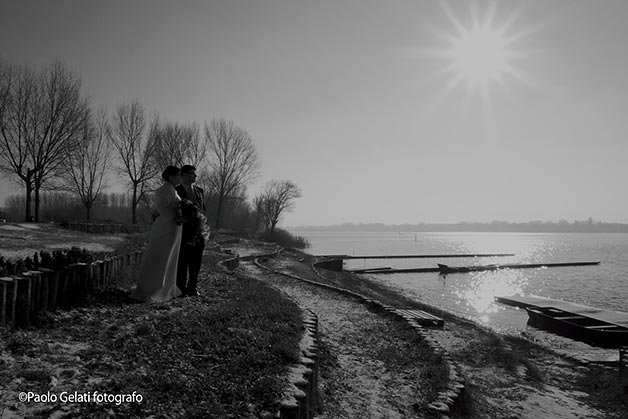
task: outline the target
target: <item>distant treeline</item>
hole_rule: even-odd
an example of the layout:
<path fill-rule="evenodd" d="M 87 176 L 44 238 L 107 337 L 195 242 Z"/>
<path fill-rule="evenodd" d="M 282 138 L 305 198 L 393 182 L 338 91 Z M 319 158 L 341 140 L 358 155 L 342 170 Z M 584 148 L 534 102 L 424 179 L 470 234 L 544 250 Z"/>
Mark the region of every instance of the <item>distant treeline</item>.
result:
<path fill-rule="evenodd" d="M 41 222 L 56 222 L 81 221 L 85 220 L 85 209 L 81 202 L 74 194 L 58 192 L 43 192 L 41 198 Z M 130 209 L 132 198 L 130 193 L 102 193 L 93 206 L 93 216 L 91 221 L 99 223 L 115 223 L 128 224 L 132 222 Z M 237 195 L 223 202 L 225 210 L 223 217 L 223 227 L 239 231 L 256 231 L 254 211 L 243 195 Z M 0 218 L 5 218 L 9 221 L 22 221 L 25 199 L 24 195 L 13 195 L 6 198 L 5 207 L 0 209 Z M 146 226 L 151 225 L 154 206 L 149 195 L 140 200 L 137 210 L 137 218 L 138 224 Z M 206 201 L 208 217 L 216 216 L 216 198 L 210 191 L 206 195 Z"/>
<path fill-rule="evenodd" d="M 628 233 L 628 224 L 601 222 L 589 218 L 589 220 L 569 222 L 563 219 L 557 222 L 547 221 L 534 221 L 518 223 L 513 223 L 502 221 L 495 221 L 488 223 L 470 222 L 429 224 L 425 223 L 415 224 L 401 224 L 391 225 L 380 223 L 345 223 L 327 226 L 312 226 L 294 227 L 289 230 L 298 231 L 346 231 L 351 232 L 355 231 L 384 232 L 514 232 L 537 233 L 568 233 L 572 232 L 587 233 Z"/>

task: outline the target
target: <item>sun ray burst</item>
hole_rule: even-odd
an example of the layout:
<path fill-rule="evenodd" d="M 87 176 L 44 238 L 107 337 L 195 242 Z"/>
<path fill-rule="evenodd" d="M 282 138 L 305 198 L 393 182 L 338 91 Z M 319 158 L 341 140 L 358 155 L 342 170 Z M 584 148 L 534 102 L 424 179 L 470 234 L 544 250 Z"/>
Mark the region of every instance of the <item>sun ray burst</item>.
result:
<path fill-rule="evenodd" d="M 443 94 L 448 95 L 454 90 L 462 88 L 468 97 L 479 96 L 486 109 L 490 108 L 491 96 L 495 87 L 507 92 L 515 81 L 530 82 L 530 79 L 521 67 L 521 61 L 526 58 L 526 52 L 518 44 L 533 32 L 532 28 L 514 31 L 521 9 L 500 20 L 497 11 L 497 3 L 492 3 L 483 11 L 475 4 L 471 6 L 468 19 L 464 20 L 444 3 L 442 7 L 450 27 L 448 31 L 441 28 L 432 28 L 432 33 L 442 41 L 442 47 L 431 49 L 428 53 L 443 63 L 439 75 L 448 79 L 443 88 Z"/>

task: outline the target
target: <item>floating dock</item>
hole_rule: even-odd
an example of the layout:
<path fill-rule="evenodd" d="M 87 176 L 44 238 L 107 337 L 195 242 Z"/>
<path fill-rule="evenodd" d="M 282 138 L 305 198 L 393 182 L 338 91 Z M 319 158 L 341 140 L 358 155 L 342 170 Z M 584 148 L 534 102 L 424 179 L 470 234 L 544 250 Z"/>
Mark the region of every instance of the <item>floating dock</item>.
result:
<path fill-rule="evenodd" d="M 470 266 L 456 267 L 439 264 L 439 267 L 433 268 L 406 268 L 394 269 L 390 267 L 369 268 L 348 270 L 348 272 L 357 273 L 383 274 L 402 273 L 419 273 L 440 272 L 444 274 L 459 273 L 482 271 L 491 271 L 505 269 L 522 269 L 541 268 L 597 265 L 601 263 L 597 261 L 595 262 L 571 262 L 549 263 L 525 264 L 505 264 L 501 265 L 497 264 L 487 265 Z"/>
<path fill-rule="evenodd" d="M 428 258 L 464 258 L 487 257 L 506 257 L 515 256 L 515 254 L 509 253 L 497 253 L 493 254 L 421 254 L 407 255 L 409 254 L 401 255 L 336 255 L 321 255 L 315 256 L 321 258 L 328 258 L 348 260 L 355 259 L 395 259 Z"/>
<path fill-rule="evenodd" d="M 457 267 L 439 264 L 439 270 L 444 273 L 458 273 L 493 270 L 506 269 L 522 269 L 539 268 L 554 267 L 577 266 L 582 266 L 597 265 L 601 263 L 598 260 L 593 262 L 571 262 L 549 263 L 521 264 L 497 264 L 473 266 L 469 266 Z"/>

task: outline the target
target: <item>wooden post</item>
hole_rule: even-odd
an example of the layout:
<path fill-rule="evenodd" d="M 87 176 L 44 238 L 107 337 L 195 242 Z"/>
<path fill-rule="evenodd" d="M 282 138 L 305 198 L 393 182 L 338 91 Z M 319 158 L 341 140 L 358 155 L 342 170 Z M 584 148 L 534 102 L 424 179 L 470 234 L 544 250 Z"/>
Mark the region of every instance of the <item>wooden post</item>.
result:
<path fill-rule="evenodd" d="M 71 287 L 70 283 L 72 279 L 72 270 L 70 267 L 66 267 L 58 271 L 58 275 L 57 302 L 57 306 L 64 308 L 68 307 L 70 299 L 69 294 Z"/>
<path fill-rule="evenodd" d="M 22 277 L 28 277 L 31 282 L 30 311 L 30 319 L 32 320 L 36 318 L 41 308 L 41 271 L 27 271 L 22 273 Z"/>
<path fill-rule="evenodd" d="M 91 262 L 87 267 L 87 276 L 88 280 L 87 285 L 87 289 L 88 293 L 92 294 L 97 288 L 97 282 L 98 268 L 96 262 Z"/>
<path fill-rule="evenodd" d="M 50 269 L 44 268 L 38 268 L 41 273 L 41 286 L 40 303 L 40 307 L 42 311 L 47 311 L 50 306 L 50 296 L 52 281 L 52 277 L 54 272 Z"/>
<path fill-rule="evenodd" d="M 7 317 L 9 317 L 9 307 L 10 303 L 9 298 L 9 288 L 13 278 L 7 277 L 0 277 L 0 327 L 5 326 L 7 321 Z"/>
<path fill-rule="evenodd" d="M 104 288 L 105 268 L 105 262 L 101 260 L 95 262 L 97 265 L 97 285 L 99 290 Z"/>
<path fill-rule="evenodd" d="M 49 281 L 48 308 L 51 310 L 56 310 L 59 300 L 59 288 L 60 290 L 59 282 L 61 275 L 60 271 L 51 270 L 49 273 Z"/>
<path fill-rule="evenodd" d="M 15 327 L 26 327 L 30 322 L 30 318 L 32 294 L 32 282 L 30 277 L 17 276 L 13 277 L 17 284 L 17 296 L 15 306 Z"/>
<path fill-rule="evenodd" d="M 10 325 L 15 325 L 15 308 L 17 297 L 17 282 L 11 277 L 1 277 L 0 282 L 5 283 L 6 293 L 6 303 L 4 311 L 5 315 L 5 324 Z"/>
<path fill-rule="evenodd" d="M 110 283 L 111 278 L 112 266 L 112 262 L 111 258 L 106 258 L 104 261 L 104 273 L 103 280 L 104 278 L 103 284 L 104 288 L 108 287 Z"/>
<path fill-rule="evenodd" d="M 88 274 L 87 269 L 88 265 L 85 263 L 76 263 L 75 266 L 74 284 L 75 290 L 75 303 L 78 305 L 85 305 L 87 298 L 87 292 Z"/>

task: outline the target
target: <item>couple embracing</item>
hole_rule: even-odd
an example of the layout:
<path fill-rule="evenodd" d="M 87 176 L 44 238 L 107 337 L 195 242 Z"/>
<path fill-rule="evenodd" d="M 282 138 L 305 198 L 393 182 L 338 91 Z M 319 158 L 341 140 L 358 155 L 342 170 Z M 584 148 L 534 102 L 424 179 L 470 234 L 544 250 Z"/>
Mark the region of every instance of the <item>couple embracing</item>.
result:
<path fill-rule="evenodd" d="M 163 185 L 156 190 L 155 196 L 158 216 L 153 223 L 137 276 L 137 287 L 131 295 L 136 299 L 147 302 L 162 301 L 179 296 L 198 296 L 197 284 L 205 241 L 203 230 L 206 210 L 203 189 L 195 185 L 196 175 L 196 167 L 184 164 L 180 169 L 175 166 L 168 166 L 162 173 Z"/>

